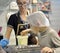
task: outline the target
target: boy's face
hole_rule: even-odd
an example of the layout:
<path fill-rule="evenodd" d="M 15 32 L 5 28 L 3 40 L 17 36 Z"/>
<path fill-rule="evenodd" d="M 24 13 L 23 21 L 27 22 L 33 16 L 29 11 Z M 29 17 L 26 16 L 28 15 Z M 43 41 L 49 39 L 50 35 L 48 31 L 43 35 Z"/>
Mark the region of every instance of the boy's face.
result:
<path fill-rule="evenodd" d="M 39 31 L 39 27 L 31 26 L 32 32 L 34 32 L 36 35 Z"/>
<path fill-rule="evenodd" d="M 36 26 L 38 27 L 32 26 L 31 25 L 32 32 L 34 32 L 36 34 L 40 32 L 41 32 L 45 31 L 47 27 L 40 27 Z"/>

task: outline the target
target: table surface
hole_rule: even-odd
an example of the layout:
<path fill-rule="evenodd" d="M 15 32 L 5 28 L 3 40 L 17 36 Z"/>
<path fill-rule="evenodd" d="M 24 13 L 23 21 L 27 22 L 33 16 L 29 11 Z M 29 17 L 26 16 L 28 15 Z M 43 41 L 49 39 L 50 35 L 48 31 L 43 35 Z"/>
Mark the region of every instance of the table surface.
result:
<path fill-rule="evenodd" d="M 40 46 L 33 45 L 35 46 L 29 45 L 31 46 L 8 46 L 5 48 L 3 48 L 7 51 L 9 52 L 7 53 L 13 53 L 11 52 L 16 53 L 40 53 Z"/>

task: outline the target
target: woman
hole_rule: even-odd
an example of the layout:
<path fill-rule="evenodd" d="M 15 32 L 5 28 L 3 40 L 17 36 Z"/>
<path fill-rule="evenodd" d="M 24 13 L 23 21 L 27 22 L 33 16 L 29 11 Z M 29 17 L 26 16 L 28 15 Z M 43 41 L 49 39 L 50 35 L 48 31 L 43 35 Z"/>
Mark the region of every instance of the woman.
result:
<path fill-rule="evenodd" d="M 27 3 L 27 1 L 25 0 L 16 0 L 17 4 L 19 8 L 19 9 L 18 13 L 16 13 L 10 16 L 10 17 L 7 24 L 7 29 L 5 38 L 0 41 L 0 44 L 4 49 L 5 45 L 6 47 L 9 42 L 10 35 L 12 31 L 13 28 L 14 30 L 16 35 L 21 35 L 22 34 L 23 36 L 23 33 L 19 33 L 22 32 L 24 30 L 29 28 L 29 25 L 26 21 L 27 17 L 26 19 L 27 11 L 27 7 L 26 9 Z M 22 28 L 18 31 L 17 31 L 19 26 L 21 25 L 19 24 L 23 24 L 24 25 L 20 27 Z M 30 30 L 25 30 L 28 31 Z"/>

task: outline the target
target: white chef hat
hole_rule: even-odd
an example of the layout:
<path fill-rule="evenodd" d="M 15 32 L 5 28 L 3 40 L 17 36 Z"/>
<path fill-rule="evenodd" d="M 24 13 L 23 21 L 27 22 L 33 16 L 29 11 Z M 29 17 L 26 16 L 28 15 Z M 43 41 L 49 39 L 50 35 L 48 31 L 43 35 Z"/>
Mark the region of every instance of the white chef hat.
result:
<path fill-rule="evenodd" d="M 49 23 L 49 21 L 43 12 L 39 11 L 38 11 L 33 13 L 29 15 L 28 14 L 27 20 L 29 23 L 30 24 L 33 26 L 42 27 L 51 25 Z"/>
<path fill-rule="evenodd" d="M 18 6 L 16 2 L 14 1 L 13 0 L 10 4 L 9 8 L 11 9 L 9 10 L 18 10 Z"/>

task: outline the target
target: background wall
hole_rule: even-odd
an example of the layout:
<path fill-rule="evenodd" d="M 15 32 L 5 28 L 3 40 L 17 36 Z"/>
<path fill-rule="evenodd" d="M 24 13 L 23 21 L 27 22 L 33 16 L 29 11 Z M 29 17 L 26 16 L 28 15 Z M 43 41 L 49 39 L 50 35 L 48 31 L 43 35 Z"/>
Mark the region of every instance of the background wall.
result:
<path fill-rule="evenodd" d="M 52 27 L 58 32 L 60 29 L 60 0 L 51 0 L 51 7 L 52 11 L 50 16 L 51 26 Z"/>

